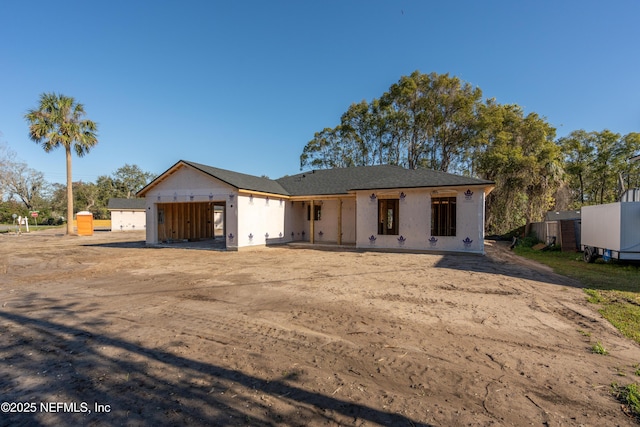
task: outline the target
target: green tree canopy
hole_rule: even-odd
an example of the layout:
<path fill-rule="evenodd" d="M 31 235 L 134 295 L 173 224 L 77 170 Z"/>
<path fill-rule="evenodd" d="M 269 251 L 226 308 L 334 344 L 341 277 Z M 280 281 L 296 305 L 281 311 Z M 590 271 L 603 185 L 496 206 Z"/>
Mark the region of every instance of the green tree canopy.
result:
<path fill-rule="evenodd" d="M 118 190 L 121 195 L 120 197 L 130 198 L 135 196 L 138 191 L 148 184 L 151 180 L 155 178 L 155 175 L 149 172 L 145 172 L 137 165 L 132 165 L 126 164 L 114 172 L 113 177 L 114 187 Z"/>
<path fill-rule="evenodd" d="M 301 157 L 301 167 L 343 167 L 382 164 L 394 164 L 413 169 L 423 167 L 446 171 L 460 171 L 469 167 L 468 154 L 477 132 L 477 111 L 481 103 L 482 93 L 480 89 L 447 74 L 441 75 L 434 73 L 426 75 L 416 71 L 409 76 L 404 76 L 379 98 L 369 103 L 365 101 L 351 105 L 341 117 L 340 124 L 334 128 L 327 128 L 315 134 L 313 139 L 304 147 Z"/>
<path fill-rule="evenodd" d="M 572 207 L 578 208 L 585 205 L 608 203 L 617 201 L 621 194 L 621 181 L 626 188 L 640 188 L 640 162 L 631 162 L 629 159 L 640 152 L 640 133 L 630 133 L 623 136 L 606 129 L 600 132 L 587 132 L 583 130 L 577 130 L 558 140 L 558 144 L 561 148 L 565 163 L 566 177 L 572 191 Z"/>
<path fill-rule="evenodd" d="M 417 71 L 408 76 L 404 76 L 377 100 L 352 104 L 341 117 L 339 126 L 319 131 L 306 145 L 300 158 L 302 167 L 329 168 L 381 164 L 394 164 L 409 168 L 425 168 L 480 177 L 495 181 L 497 186 L 487 199 L 487 228 L 495 232 L 502 233 L 530 222 L 541 220 L 543 215 L 554 203 L 553 195 L 562 182 L 563 167 L 560 149 L 554 142 L 555 130 L 545 119 L 534 113 L 525 115 L 521 107 L 514 105 L 500 105 L 492 99 L 483 101 L 480 89 L 447 74 L 422 74 Z"/>
<path fill-rule="evenodd" d="M 80 157 L 88 153 L 98 142 L 97 135 L 97 123 L 84 118 L 85 114 L 84 106 L 76 102 L 74 98 L 54 93 L 43 93 L 40 97 L 38 108 L 27 111 L 25 118 L 29 124 L 29 136 L 35 142 L 41 145 L 45 152 L 49 152 L 61 146 L 65 149 L 66 160 L 67 212 L 67 234 L 73 234 L 73 215 L 72 160 L 71 149 Z"/>
<path fill-rule="evenodd" d="M 489 100 L 480 110 L 479 132 L 477 141 L 478 147 L 474 159 L 474 169 L 479 176 L 496 182 L 496 187 L 487 199 L 487 229 L 493 233 L 503 233 L 529 223 L 542 220 L 544 213 L 552 207 L 554 202 L 553 195 L 562 182 L 562 160 L 559 147 L 554 143 L 555 129 L 533 112 L 525 116 L 523 111 L 518 105 L 501 105 Z"/>

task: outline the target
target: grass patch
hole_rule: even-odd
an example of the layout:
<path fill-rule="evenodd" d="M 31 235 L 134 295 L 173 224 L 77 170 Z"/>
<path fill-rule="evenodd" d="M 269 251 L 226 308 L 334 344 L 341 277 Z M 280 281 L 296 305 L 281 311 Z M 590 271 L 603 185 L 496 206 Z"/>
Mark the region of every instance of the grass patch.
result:
<path fill-rule="evenodd" d="M 584 289 L 584 291 L 588 296 L 587 301 L 594 304 L 598 304 L 602 302 L 602 300 L 600 294 L 597 290 L 591 289 Z"/>
<path fill-rule="evenodd" d="M 592 347 L 592 349 L 591 349 L 593 353 L 603 355 L 608 355 L 608 352 L 600 342 L 596 342 Z"/>
<path fill-rule="evenodd" d="M 590 264 L 583 262 L 581 253 L 553 251 L 536 251 L 529 248 L 515 247 L 515 253 L 549 266 L 557 273 L 580 281 L 585 287 L 588 302 L 599 305 L 599 312 L 624 335 L 640 344 L 640 265 L 617 262 L 605 263 L 600 259 Z"/>
<path fill-rule="evenodd" d="M 620 386 L 615 383 L 612 386 L 612 391 L 615 396 L 626 408 L 629 414 L 633 416 L 640 421 L 640 391 L 635 383 L 632 383 L 626 386 Z"/>

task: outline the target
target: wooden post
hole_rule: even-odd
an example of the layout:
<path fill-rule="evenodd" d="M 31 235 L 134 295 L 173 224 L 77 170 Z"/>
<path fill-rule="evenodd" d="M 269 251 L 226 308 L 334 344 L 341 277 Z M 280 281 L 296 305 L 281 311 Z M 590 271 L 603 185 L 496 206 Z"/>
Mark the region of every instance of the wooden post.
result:
<path fill-rule="evenodd" d="M 343 203 L 342 199 L 338 199 L 338 228 L 337 243 L 338 245 L 342 245 L 342 209 Z"/>
<path fill-rule="evenodd" d="M 314 245 L 315 239 L 314 222 L 315 218 L 314 211 L 315 207 L 314 200 L 311 200 L 310 203 L 310 243 Z"/>

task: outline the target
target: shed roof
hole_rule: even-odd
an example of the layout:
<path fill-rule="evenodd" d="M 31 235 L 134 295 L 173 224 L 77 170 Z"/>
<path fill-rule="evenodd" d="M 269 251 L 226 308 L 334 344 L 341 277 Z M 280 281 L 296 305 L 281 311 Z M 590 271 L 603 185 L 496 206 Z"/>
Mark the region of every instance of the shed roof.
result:
<path fill-rule="evenodd" d="M 577 219 L 581 219 L 581 210 L 572 210 L 570 211 L 550 211 L 546 213 L 545 217 L 545 221 L 571 220 Z"/>
<path fill-rule="evenodd" d="M 107 210 L 145 210 L 145 206 L 146 202 L 144 198 L 110 198 L 108 202 Z"/>

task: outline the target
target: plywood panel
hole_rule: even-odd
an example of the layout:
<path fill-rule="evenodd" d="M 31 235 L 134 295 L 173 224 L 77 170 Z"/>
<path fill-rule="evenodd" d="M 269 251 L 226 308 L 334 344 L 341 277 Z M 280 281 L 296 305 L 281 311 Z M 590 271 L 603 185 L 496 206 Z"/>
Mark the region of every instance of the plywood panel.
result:
<path fill-rule="evenodd" d="M 158 210 L 163 212 L 162 216 L 163 222 L 159 220 L 158 227 L 158 233 L 159 239 L 163 241 L 170 240 L 193 240 L 213 238 L 215 233 L 214 222 L 214 204 L 218 204 L 224 206 L 224 203 L 204 202 L 195 202 L 191 203 L 166 203 L 158 204 Z"/>

